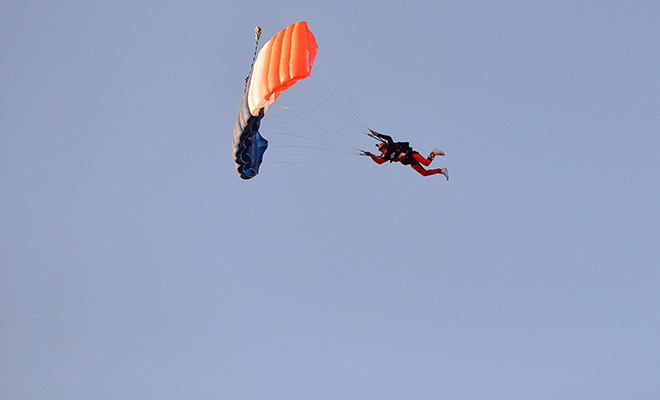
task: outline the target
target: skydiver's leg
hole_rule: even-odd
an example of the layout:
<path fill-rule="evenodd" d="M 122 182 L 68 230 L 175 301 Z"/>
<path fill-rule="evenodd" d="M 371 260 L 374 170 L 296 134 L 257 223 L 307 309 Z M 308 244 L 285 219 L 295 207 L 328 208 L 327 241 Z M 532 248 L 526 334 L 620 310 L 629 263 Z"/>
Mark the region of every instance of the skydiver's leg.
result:
<path fill-rule="evenodd" d="M 423 176 L 428 176 L 442 173 L 442 169 L 441 168 L 428 170 L 424 169 L 421 165 L 417 164 L 411 164 L 411 167 Z"/>
<path fill-rule="evenodd" d="M 416 152 L 412 154 L 414 155 L 413 156 L 414 160 L 425 166 L 429 166 L 431 163 L 433 159 L 434 158 L 426 158 L 424 157 L 420 154 Z"/>

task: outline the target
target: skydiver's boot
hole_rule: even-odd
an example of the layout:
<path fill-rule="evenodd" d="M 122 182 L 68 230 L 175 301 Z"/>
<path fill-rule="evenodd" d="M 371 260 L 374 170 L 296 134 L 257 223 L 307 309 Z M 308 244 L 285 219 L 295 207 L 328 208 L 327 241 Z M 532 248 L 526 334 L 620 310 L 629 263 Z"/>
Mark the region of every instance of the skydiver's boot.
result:
<path fill-rule="evenodd" d="M 448 170 L 447 167 L 443 167 L 442 169 L 441 167 L 441 174 L 445 176 L 447 181 L 448 180 L 449 180 Z"/>
<path fill-rule="evenodd" d="M 432 161 L 436 156 L 444 156 L 445 154 L 442 150 L 436 149 L 434 149 L 430 154 L 428 158 L 428 159 Z"/>

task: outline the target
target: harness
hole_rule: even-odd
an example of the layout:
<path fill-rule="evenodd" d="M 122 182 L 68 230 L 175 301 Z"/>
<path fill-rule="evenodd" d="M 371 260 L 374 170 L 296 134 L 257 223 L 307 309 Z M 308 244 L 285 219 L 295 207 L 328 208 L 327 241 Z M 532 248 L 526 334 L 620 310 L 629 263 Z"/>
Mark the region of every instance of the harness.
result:
<path fill-rule="evenodd" d="M 416 152 L 410 147 L 409 142 L 395 142 L 392 144 L 387 146 L 387 150 L 384 155 L 384 157 L 391 162 L 393 162 L 402 154 L 404 154 L 404 159 L 400 162 L 404 165 L 417 164 L 417 161 L 414 160 L 414 155 Z"/>

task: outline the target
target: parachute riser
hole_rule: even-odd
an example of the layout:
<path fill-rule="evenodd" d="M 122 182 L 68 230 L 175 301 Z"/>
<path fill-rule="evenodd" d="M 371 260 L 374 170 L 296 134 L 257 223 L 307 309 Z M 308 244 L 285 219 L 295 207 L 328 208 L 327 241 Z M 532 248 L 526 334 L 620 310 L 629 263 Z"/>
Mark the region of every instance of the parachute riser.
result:
<path fill-rule="evenodd" d="M 381 142 L 381 143 L 385 143 L 387 141 L 380 137 L 375 135 L 373 130 L 369 129 L 370 131 L 370 133 L 367 133 L 367 137 L 368 136 Z"/>

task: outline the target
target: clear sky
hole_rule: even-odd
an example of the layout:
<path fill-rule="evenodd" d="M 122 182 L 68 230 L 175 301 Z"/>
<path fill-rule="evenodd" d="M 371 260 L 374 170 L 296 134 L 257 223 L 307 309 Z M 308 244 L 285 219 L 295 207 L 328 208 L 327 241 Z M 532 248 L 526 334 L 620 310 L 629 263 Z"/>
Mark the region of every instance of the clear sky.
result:
<path fill-rule="evenodd" d="M 12 0 L 0 3 L 0 398 L 5 399 L 644 399 L 660 397 L 660 40 L 660 4 L 656 1 L 466 1 L 390 2 L 346 1 L 168 1 L 46 2 Z M 237 108 L 254 49 L 253 27 L 261 25 L 266 39 L 299 19 L 308 21 L 322 52 L 359 105 L 369 125 L 426 153 L 437 146 L 448 154 L 433 163 L 448 167 L 451 179 L 424 177 L 399 164 L 377 165 L 364 156 L 308 163 L 263 173 L 248 182 L 238 178 L 231 155 L 231 139 Z"/>

